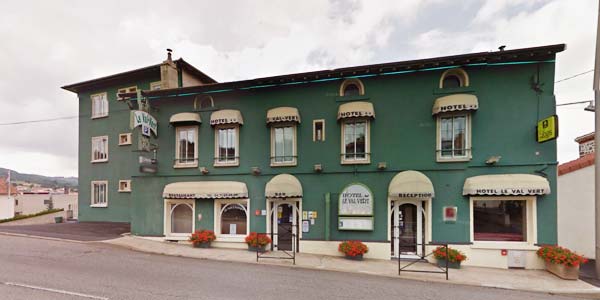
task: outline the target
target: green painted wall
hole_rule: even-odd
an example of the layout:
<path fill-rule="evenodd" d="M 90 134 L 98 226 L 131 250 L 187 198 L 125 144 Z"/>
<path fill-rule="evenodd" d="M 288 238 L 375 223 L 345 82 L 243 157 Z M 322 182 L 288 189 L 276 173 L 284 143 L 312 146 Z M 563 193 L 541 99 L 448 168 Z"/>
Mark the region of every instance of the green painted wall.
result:
<path fill-rule="evenodd" d="M 163 209 L 162 190 L 167 183 L 180 181 L 231 180 L 246 182 L 250 193 L 251 231 L 265 231 L 265 217 L 253 215 L 254 209 L 265 209 L 264 187 L 268 180 L 278 173 L 291 173 L 301 181 L 304 190 L 303 210 L 318 210 L 319 217 L 304 239 L 325 239 L 325 193 L 337 194 L 350 182 L 363 182 L 373 191 L 375 199 L 375 230 L 371 232 L 338 232 L 336 217 L 331 221 L 331 240 L 351 238 L 372 241 L 385 241 L 387 237 L 387 188 L 392 177 L 402 170 L 418 170 L 427 175 L 434 184 L 436 196 L 433 200 L 433 239 L 440 241 L 469 242 L 469 200 L 461 194 L 466 177 L 488 174 L 544 172 L 551 182 L 552 194 L 538 198 L 538 243 L 556 243 L 556 141 L 539 144 L 535 141 L 536 120 L 556 113 L 553 93 L 554 63 L 468 67 L 470 87 L 441 92 L 437 87 L 443 70 L 418 72 L 409 74 L 362 78 L 367 94 L 359 99 L 373 103 L 377 115 L 371 126 L 371 165 L 340 165 L 340 126 L 336 119 L 338 106 L 346 100 L 336 96 L 341 81 L 332 81 L 211 94 L 215 101 L 215 109 L 227 108 L 241 110 L 244 120 L 240 133 L 240 167 L 213 168 L 214 146 L 214 131 L 208 123 L 212 110 L 199 111 L 204 123 L 199 126 L 199 166 L 208 168 L 210 174 L 203 176 L 198 169 L 174 169 L 175 145 L 175 129 L 167 122 L 174 113 L 193 111 L 194 96 L 174 97 L 150 101 L 159 110 L 152 113 L 158 120 L 158 175 L 134 175 L 131 211 L 132 233 L 146 235 L 163 235 Z M 476 94 L 479 100 L 479 110 L 473 113 L 472 126 L 473 160 L 461 163 L 437 163 L 435 157 L 436 123 L 431 111 L 434 100 L 448 92 L 463 92 Z M 269 166 L 270 133 L 265 121 L 267 109 L 280 106 L 293 106 L 299 109 L 303 121 L 298 127 L 298 166 L 274 168 Z M 137 157 L 126 149 L 114 149 L 118 132 L 114 131 L 111 135 L 109 168 L 137 170 Z M 91 212 L 89 208 L 79 205 L 84 217 L 91 219 L 128 219 L 126 200 L 114 206 L 112 197 L 106 214 Z M 212 227 L 212 204 L 197 200 L 197 213 L 203 213 L 203 219 L 196 227 Z M 314 119 L 326 119 L 326 142 L 312 142 L 312 123 Z M 458 222 L 451 224 L 441 222 L 442 206 L 458 205 Z M 81 143 L 80 165 L 89 162 L 89 143 Z M 538 74 L 544 90 L 539 94 L 531 89 L 531 77 Z M 498 166 L 487 166 L 484 162 L 489 156 L 503 156 Z M 89 194 L 89 186 L 84 191 L 86 179 L 92 174 L 80 174 L 81 195 Z M 313 172 L 313 164 L 322 164 L 325 172 L 318 174 Z M 337 210 L 337 198 L 333 197 L 331 210 L 334 218 Z M 377 170 L 377 162 L 388 162 L 386 171 Z M 260 176 L 251 175 L 251 167 L 260 167 Z M 83 140 L 89 140 L 89 132 L 79 132 Z M 118 130 L 106 122 L 105 131 Z M 96 175 L 108 171 L 99 166 Z M 116 181 L 114 172 L 105 175 Z M 122 156 L 115 156 L 113 151 L 123 151 Z"/>

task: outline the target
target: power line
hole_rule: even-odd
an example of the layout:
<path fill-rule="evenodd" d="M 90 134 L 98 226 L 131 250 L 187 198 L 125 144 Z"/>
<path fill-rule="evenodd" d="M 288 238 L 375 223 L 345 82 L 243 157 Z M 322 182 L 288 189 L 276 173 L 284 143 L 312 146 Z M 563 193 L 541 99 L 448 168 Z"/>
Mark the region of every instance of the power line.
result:
<path fill-rule="evenodd" d="M 0 126 L 19 125 L 24 124 L 41 123 L 57 121 L 73 119 L 84 118 L 89 118 L 93 115 L 89 114 L 85 114 L 81 115 L 67 116 L 44 119 L 31 120 L 23 121 L 10 122 L 4 123 L 0 123 Z M 115 113 L 127 111 L 127 112 L 131 110 L 127 109 L 120 109 L 118 110 L 113 110 L 109 112 L 111 113 Z"/>
<path fill-rule="evenodd" d="M 577 74 L 573 75 L 569 77 L 564 78 L 557 81 L 554 82 L 557 83 L 558 83 L 572 79 L 577 77 L 583 75 L 590 73 L 594 71 L 594 69 L 593 69 Z"/>

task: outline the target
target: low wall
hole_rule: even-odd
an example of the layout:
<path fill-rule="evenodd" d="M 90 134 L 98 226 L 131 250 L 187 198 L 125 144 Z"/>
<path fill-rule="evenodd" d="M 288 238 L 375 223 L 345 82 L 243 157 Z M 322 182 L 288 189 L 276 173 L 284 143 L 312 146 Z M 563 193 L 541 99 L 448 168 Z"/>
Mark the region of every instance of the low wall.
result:
<path fill-rule="evenodd" d="M 63 217 L 64 220 L 66 220 L 66 211 L 61 211 L 57 212 L 34 217 L 23 219 L 12 221 L 10 222 L 0 223 L 0 226 L 6 226 L 27 225 L 31 225 L 48 224 L 55 223 L 54 217 Z"/>

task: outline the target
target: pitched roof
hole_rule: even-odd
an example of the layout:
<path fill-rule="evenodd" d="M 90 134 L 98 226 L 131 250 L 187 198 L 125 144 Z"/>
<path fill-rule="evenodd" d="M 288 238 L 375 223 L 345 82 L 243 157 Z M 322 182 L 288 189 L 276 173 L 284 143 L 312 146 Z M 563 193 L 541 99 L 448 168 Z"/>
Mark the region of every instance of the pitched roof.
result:
<path fill-rule="evenodd" d="M 580 143 L 580 144 L 594 139 L 595 137 L 595 132 L 592 132 L 575 138 L 575 142 Z"/>
<path fill-rule="evenodd" d="M 595 153 L 591 153 L 577 159 L 561 164 L 558 167 L 558 174 L 559 176 L 573 172 L 584 168 L 590 166 L 594 165 L 595 161 Z"/>
<path fill-rule="evenodd" d="M 7 178 L 0 178 L 0 195 L 7 195 L 8 193 L 8 183 L 6 179 Z M 17 187 L 16 185 L 12 184 L 11 191 L 11 195 L 16 195 L 18 194 Z"/>

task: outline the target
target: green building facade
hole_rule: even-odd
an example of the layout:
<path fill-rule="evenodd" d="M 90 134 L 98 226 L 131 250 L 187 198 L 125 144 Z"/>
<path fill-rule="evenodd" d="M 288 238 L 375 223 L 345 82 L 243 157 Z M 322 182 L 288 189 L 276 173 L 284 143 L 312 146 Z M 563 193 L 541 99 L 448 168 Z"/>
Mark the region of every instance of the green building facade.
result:
<path fill-rule="evenodd" d="M 564 51 L 564 44 L 542 47 L 471 54 L 218 83 L 181 60 L 150 67 L 154 70 L 134 71 L 63 87 L 78 94 L 81 116 L 105 112 L 96 95 L 107 93 L 108 116 L 80 119 L 79 141 L 80 221 L 109 221 L 130 222 L 132 234 L 163 237 L 168 240 L 186 240 L 194 229 L 209 229 L 217 233 L 216 247 L 245 248 L 244 237 L 251 232 L 267 233 L 273 238 L 272 249 L 337 255 L 337 244 L 344 240 L 361 240 L 371 248 L 366 257 L 380 258 L 422 256 L 435 247 L 431 243 L 447 242 L 468 255 L 467 265 L 536 268 L 542 265 L 535 255 L 536 245 L 557 243 L 556 174 L 556 140 L 539 143 L 535 137 L 538 121 L 555 115 L 554 82 L 556 52 Z M 146 122 L 134 123 L 136 112 L 157 121 L 156 133 Z M 137 94 L 119 88 L 135 86 Z"/>

